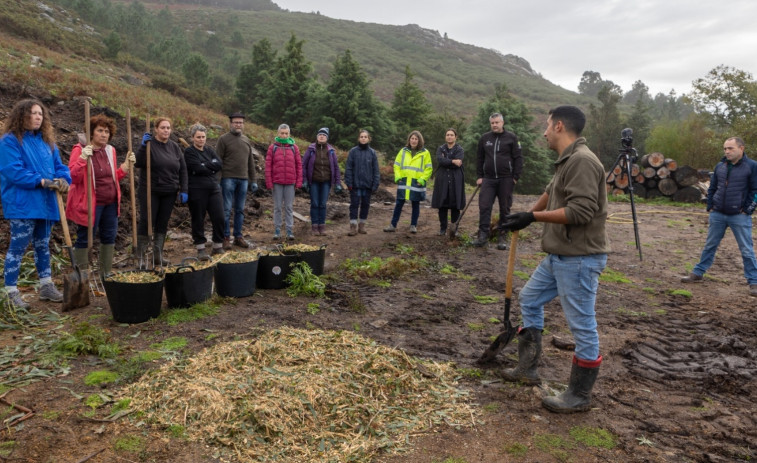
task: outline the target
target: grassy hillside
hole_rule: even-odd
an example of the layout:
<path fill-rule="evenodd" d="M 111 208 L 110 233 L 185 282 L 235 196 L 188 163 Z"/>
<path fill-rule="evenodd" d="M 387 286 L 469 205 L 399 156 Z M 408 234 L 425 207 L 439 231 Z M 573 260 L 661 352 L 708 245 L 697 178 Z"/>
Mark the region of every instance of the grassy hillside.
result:
<path fill-rule="evenodd" d="M 573 103 L 586 107 L 592 100 L 554 85 L 533 70 L 525 59 L 445 39 L 436 32 L 415 25 L 392 26 L 331 19 L 321 15 L 278 11 L 265 1 L 258 2 L 261 11 L 228 9 L 235 2 L 210 2 L 217 6 L 179 4 L 145 3 L 143 7 L 164 20 L 151 43 L 122 37 L 125 50 L 146 50 L 177 31 L 183 31 L 190 51 L 202 54 L 209 62 L 216 78 L 205 93 L 186 88 L 179 64 L 170 61 L 150 62 L 137 58 L 137 53 L 120 53 L 114 61 L 103 58 L 104 39 L 111 31 L 97 28 L 98 21 L 85 22 L 65 0 L 42 2 L 18 0 L 6 3 L 0 11 L 0 22 L 4 26 L 0 32 L 0 77 L 6 85 L 15 82 L 27 87 L 44 89 L 61 98 L 82 95 L 92 96 L 97 104 L 106 105 L 120 112 L 129 106 L 133 114 L 170 113 L 180 125 L 198 120 L 211 124 L 223 124 L 222 104 L 233 98 L 233 85 L 238 67 L 250 61 L 252 44 L 266 37 L 280 53 L 292 32 L 305 41 L 305 52 L 320 80 L 327 80 L 336 55 L 349 48 L 370 77 L 376 96 L 387 102 L 391 101 L 395 88 L 403 78 L 405 66 L 410 65 L 417 83 L 437 110 L 448 110 L 469 119 L 481 102 L 492 95 L 494 86 L 504 81 L 515 95 L 525 102 L 538 120 L 546 113 L 546 109 L 558 103 Z M 133 8 L 134 3 L 117 1 L 112 4 L 121 9 Z M 32 56 L 41 57 L 40 63 L 32 64 Z"/>
<path fill-rule="evenodd" d="M 410 65 L 419 86 L 424 89 L 429 100 L 436 109 L 448 108 L 469 115 L 474 113 L 478 104 L 492 94 L 494 86 L 504 81 L 515 95 L 524 100 L 529 107 L 540 113 L 559 102 L 587 105 L 591 100 L 552 84 L 533 70 L 525 59 L 443 38 L 439 33 L 415 25 L 393 26 L 333 19 L 318 14 L 274 11 L 240 11 L 229 17 L 228 10 L 202 7 L 190 8 L 184 7 L 171 10 L 178 23 L 192 30 L 215 34 L 223 44 L 223 49 L 215 54 L 205 54 L 206 58 L 217 65 L 221 64 L 222 54 L 236 49 L 242 57 L 242 62 L 248 62 L 252 44 L 265 37 L 280 51 L 292 32 L 305 41 L 304 51 L 322 80 L 326 80 L 337 55 L 348 48 L 373 81 L 374 90 L 379 99 L 390 102 L 395 88 L 403 78 L 405 66 Z M 243 40 L 236 43 L 231 36 L 238 30 Z M 165 8 L 153 3 L 152 8 Z"/>

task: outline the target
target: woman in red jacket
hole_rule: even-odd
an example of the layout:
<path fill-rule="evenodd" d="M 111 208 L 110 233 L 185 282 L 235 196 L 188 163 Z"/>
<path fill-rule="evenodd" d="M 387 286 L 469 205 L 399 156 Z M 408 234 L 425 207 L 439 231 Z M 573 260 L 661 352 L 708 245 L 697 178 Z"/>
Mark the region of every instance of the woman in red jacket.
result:
<path fill-rule="evenodd" d="M 294 240 L 293 229 L 293 204 L 296 188 L 302 187 L 302 161 L 298 146 L 290 136 L 290 127 L 286 124 L 281 124 L 278 129 L 278 133 L 274 143 L 270 145 L 267 151 L 265 172 L 266 182 L 266 188 L 273 189 L 274 209 L 274 219 L 275 231 L 273 240 L 281 239 L 282 203 L 285 210 L 285 221 L 287 240 Z"/>
<path fill-rule="evenodd" d="M 120 210 L 121 189 L 118 182 L 130 172 L 130 164 L 135 162 L 134 153 L 128 152 L 122 165 L 118 166 L 115 148 L 108 143 L 116 133 L 115 121 L 101 113 L 91 118 L 90 122 L 91 144 L 82 147 L 81 143 L 74 146 L 70 155 L 69 166 L 71 173 L 72 182 L 67 199 L 66 217 L 77 224 L 77 237 L 74 246 L 74 258 L 78 267 L 86 269 L 88 265 L 87 244 L 88 223 L 86 182 L 88 158 L 92 160 L 92 173 L 91 182 L 93 194 L 92 204 L 93 208 L 92 219 L 93 232 L 100 237 L 99 262 L 101 278 L 105 278 L 111 271 Z"/>

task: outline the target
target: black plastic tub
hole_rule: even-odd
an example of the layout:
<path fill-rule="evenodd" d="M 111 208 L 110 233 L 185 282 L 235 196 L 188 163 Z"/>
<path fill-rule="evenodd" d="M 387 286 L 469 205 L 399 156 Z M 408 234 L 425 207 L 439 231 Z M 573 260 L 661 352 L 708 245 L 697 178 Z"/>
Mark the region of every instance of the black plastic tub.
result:
<path fill-rule="evenodd" d="M 238 263 L 226 263 L 220 262 L 216 264 L 215 273 L 216 292 L 221 296 L 226 297 L 245 297 L 254 294 L 256 287 L 257 276 L 259 264 L 259 259 L 254 261 Z"/>
<path fill-rule="evenodd" d="M 164 280 L 163 275 L 159 275 L 161 279 L 157 282 L 141 283 L 131 283 L 114 281 L 107 279 L 103 283 L 113 318 L 116 322 L 133 324 L 145 322 L 159 316 L 162 303 Z"/>
<path fill-rule="evenodd" d="M 297 254 L 277 255 L 272 256 L 270 255 L 260 256 L 260 264 L 258 269 L 257 280 L 258 287 L 262 289 L 281 289 L 287 286 L 286 279 L 292 269 L 292 265 L 303 261 L 301 256 L 298 252 Z"/>
<path fill-rule="evenodd" d="M 324 244 L 320 249 L 313 251 L 306 251 L 300 252 L 301 257 L 303 261 L 307 263 L 310 267 L 313 274 L 319 276 L 323 274 L 325 261 L 326 247 Z"/>
<path fill-rule="evenodd" d="M 210 298 L 212 294 L 214 267 L 210 266 L 200 269 L 195 269 L 192 265 L 188 264 L 188 259 L 184 259 L 175 272 L 167 272 L 165 276 L 165 291 L 168 308 L 175 308 L 188 307 L 194 304 L 202 302 Z M 190 258 L 196 261 L 196 258 Z"/>

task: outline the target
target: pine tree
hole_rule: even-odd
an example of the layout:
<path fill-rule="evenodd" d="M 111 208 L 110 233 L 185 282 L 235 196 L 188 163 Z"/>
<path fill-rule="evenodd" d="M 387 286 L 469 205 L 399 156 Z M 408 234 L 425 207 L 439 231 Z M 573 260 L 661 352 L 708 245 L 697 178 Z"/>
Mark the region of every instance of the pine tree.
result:
<path fill-rule="evenodd" d="M 606 169 L 612 166 L 616 159 L 620 145 L 620 135 L 622 127 L 618 105 L 621 99 L 621 93 L 609 86 L 603 86 L 597 96 L 602 106 L 590 104 L 589 113 L 587 119 L 586 136 L 589 146 L 602 162 Z"/>
<path fill-rule="evenodd" d="M 327 87 L 313 97 L 313 105 L 310 112 L 312 116 L 307 128 L 313 132 L 323 125 L 330 128 L 330 140 L 333 145 L 346 149 L 354 146 L 360 129 L 365 129 L 373 134 L 374 147 L 380 146 L 388 131 L 389 123 L 384 105 L 376 99 L 370 87 L 370 82 L 366 74 L 352 57 L 350 50 L 346 50 L 344 54 L 337 56 Z"/>
<path fill-rule="evenodd" d="M 269 126 L 276 126 L 282 123 L 288 124 L 294 133 L 300 133 L 297 125 L 306 120 L 308 106 L 311 102 L 311 96 L 316 90 L 316 83 L 312 73 L 312 64 L 306 59 L 302 49 L 305 41 L 298 41 L 293 33 L 286 46 L 286 55 L 277 58 L 272 73 L 266 80 L 262 87 L 263 91 L 260 95 L 260 111 L 256 111 L 262 123 Z"/>
<path fill-rule="evenodd" d="M 493 97 L 480 105 L 476 116 L 469 126 L 462 142 L 465 151 L 464 166 L 466 183 L 475 183 L 477 176 L 476 167 L 478 142 L 482 134 L 490 131 L 489 115 L 499 112 L 503 115 L 505 123 L 505 129 L 516 134 L 521 144 L 524 166 L 522 174 L 516 186 L 516 192 L 520 194 L 538 194 L 542 192 L 553 172 L 552 159 L 546 149 L 540 147 L 535 143 L 542 133 L 532 126 L 533 121 L 525 104 L 515 98 L 504 83 L 495 87 L 495 91 Z"/>
<path fill-rule="evenodd" d="M 393 138 L 396 151 L 406 144 L 407 137 L 412 130 L 422 130 L 426 124 L 428 116 L 431 112 L 431 107 L 427 102 L 425 94 L 413 81 L 414 74 L 411 71 L 409 66 L 406 66 L 404 80 L 400 86 L 395 89 L 394 96 L 390 112 L 390 116 L 395 126 L 395 134 Z"/>
<path fill-rule="evenodd" d="M 239 106 L 242 110 L 252 120 L 257 121 L 261 120 L 260 111 L 262 104 L 264 88 L 266 83 L 269 79 L 275 65 L 276 56 L 277 52 L 273 50 L 269 39 L 262 39 L 253 46 L 252 55 L 252 62 L 244 65 L 240 68 L 236 84 L 236 96 Z"/>

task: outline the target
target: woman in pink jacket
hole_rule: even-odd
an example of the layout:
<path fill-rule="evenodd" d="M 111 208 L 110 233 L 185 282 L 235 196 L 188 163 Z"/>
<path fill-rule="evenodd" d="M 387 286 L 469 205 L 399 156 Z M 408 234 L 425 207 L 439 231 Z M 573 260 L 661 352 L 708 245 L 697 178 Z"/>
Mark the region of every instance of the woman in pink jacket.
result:
<path fill-rule="evenodd" d="M 88 265 L 87 244 L 87 194 L 86 190 L 87 160 L 91 158 L 92 166 L 91 182 L 93 194 L 92 205 L 93 234 L 99 233 L 100 242 L 99 253 L 99 267 L 103 280 L 111 271 L 120 210 L 121 190 L 118 182 L 130 172 L 130 163 L 135 162 L 134 153 L 128 152 L 122 165 L 118 166 L 115 148 L 108 143 L 115 134 L 116 128 L 114 121 L 101 113 L 91 118 L 90 122 L 91 144 L 84 146 L 78 144 L 73 147 L 69 160 L 72 182 L 67 199 L 66 212 L 67 218 L 77 224 L 77 237 L 74 246 L 74 259 L 80 268 L 86 269 Z"/>
<path fill-rule="evenodd" d="M 286 124 L 281 124 L 278 129 L 278 133 L 274 143 L 270 145 L 267 151 L 265 168 L 266 188 L 273 190 L 274 208 L 274 219 L 275 231 L 273 239 L 278 241 L 281 237 L 282 203 L 285 210 L 285 221 L 287 240 L 294 240 L 293 227 L 293 204 L 296 188 L 302 187 L 302 161 L 298 146 L 290 136 L 290 127 Z"/>

